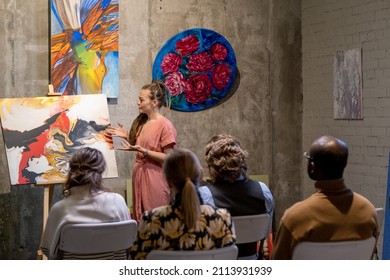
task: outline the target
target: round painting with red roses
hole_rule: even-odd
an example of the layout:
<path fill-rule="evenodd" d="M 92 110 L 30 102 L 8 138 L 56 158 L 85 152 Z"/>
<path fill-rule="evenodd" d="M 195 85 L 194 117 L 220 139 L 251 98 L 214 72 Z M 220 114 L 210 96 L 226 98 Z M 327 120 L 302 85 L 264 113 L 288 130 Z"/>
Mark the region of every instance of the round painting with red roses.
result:
<path fill-rule="evenodd" d="M 223 102 L 232 95 L 232 90 L 234 87 L 237 71 L 236 66 L 236 58 L 233 49 L 227 40 L 217 32 L 208 29 L 200 28 L 195 28 L 180 32 L 171 38 L 166 42 L 158 53 L 153 65 L 153 79 L 159 79 L 163 81 L 168 89 L 167 100 L 173 110 L 188 112 L 204 110 L 215 106 Z"/>

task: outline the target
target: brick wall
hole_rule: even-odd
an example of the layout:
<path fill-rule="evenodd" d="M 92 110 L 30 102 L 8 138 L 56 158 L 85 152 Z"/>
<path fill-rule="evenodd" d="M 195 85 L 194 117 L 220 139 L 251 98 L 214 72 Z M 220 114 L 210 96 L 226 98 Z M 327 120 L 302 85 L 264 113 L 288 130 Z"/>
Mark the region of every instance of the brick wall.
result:
<path fill-rule="evenodd" d="M 321 135 L 330 134 L 342 139 L 349 143 L 350 153 L 349 163 L 345 172 L 345 178 L 348 185 L 355 191 L 365 196 L 377 207 L 385 207 L 385 201 L 390 140 L 390 1 L 376 0 L 344 0 L 332 1 L 302 0 L 302 41 L 303 97 L 303 150 L 307 150 L 313 140 Z M 364 120 L 334 120 L 333 115 L 333 60 L 335 52 L 354 48 L 362 48 L 363 100 Z M 313 192 L 313 183 L 306 174 L 303 167 L 304 198 Z M 379 248 L 382 248 L 382 233 L 379 242 Z"/>

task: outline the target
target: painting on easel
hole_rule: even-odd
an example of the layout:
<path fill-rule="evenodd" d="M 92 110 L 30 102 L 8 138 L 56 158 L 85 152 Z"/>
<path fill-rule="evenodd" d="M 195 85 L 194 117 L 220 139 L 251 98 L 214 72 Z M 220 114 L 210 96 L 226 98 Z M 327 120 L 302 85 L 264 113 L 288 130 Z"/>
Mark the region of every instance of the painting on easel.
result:
<path fill-rule="evenodd" d="M 20 98 L 0 98 L 0 116 L 11 182 L 12 185 L 28 184 L 65 181 L 68 171 L 68 159 L 75 150 L 87 146 L 96 148 L 102 152 L 107 162 L 107 168 L 105 178 L 117 177 L 117 169 L 114 149 L 112 140 L 105 137 L 105 129 L 110 123 L 106 95 L 101 94 L 97 95 L 81 95 L 67 96 Z"/>
<path fill-rule="evenodd" d="M 119 0 L 90 0 L 86 1 L 78 0 L 50 0 L 51 15 L 50 46 L 51 65 L 50 69 L 51 79 L 55 92 L 59 92 L 63 95 L 92 94 L 96 94 L 105 93 L 108 98 L 118 98 L 119 92 L 118 56 L 119 54 Z"/>

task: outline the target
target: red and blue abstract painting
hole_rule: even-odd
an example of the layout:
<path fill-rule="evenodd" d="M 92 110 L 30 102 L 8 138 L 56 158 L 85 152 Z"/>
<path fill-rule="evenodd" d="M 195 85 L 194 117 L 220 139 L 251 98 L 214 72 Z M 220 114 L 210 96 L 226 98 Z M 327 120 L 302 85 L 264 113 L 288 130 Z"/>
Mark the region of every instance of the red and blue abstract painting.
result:
<path fill-rule="evenodd" d="M 1 124 L 6 151 L 11 184 L 15 185 L 41 183 L 52 183 L 65 181 L 68 173 L 68 160 L 72 153 L 78 149 L 86 146 L 96 148 L 102 152 L 107 162 L 107 169 L 103 177 L 109 178 L 118 176 L 114 149 L 112 139 L 105 137 L 105 130 L 110 122 L 107 101 L 107 97 L 103 94 L 97 95 L 85 95 L 21 98 L 0 98 L 0 110 Z"/>
<path fill-rule="evenodd" d="M 89 94 L 97 94 L 102 93 L 106 94 L 108 98 L 117 98 L 119 94 L 118 56 L 119 20 L 119 0 L 50 0 L 51 8 L 51 28 L 50 49 L 51 60 L 50 79 L 55 91 L 66 95 Z"/>

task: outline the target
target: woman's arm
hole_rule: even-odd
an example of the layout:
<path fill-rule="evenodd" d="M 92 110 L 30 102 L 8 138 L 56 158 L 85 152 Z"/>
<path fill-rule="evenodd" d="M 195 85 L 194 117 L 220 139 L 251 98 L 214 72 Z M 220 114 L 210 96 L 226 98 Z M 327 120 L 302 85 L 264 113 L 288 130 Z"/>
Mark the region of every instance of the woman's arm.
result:
<path fill-rule="evenodd" d="M 125 141 L 122 141 L 122 147 L 117 150 L 131 151 L 135 151 L 138 152 L 143 153 L 145 157 L 148 157 L 154 160 L 162 163 L 169 152 L 173 151 L 174 144 L 170 144 L 163 148 L 163 152 L 152 151 L 142 147 L 138 145 L 130 145 L 130 144 L 127 140 L 123 140 Z"/>
<path fill-rule="evenodd" d="M 163 148 L 163 152 L 160 152 L 148 150 L 143 148 L 141 152 L 146 156 L 154 160 L 159 162 L 163 162 L 167 155 L 169 153 L 174 150 L 173 149 L 174 145 L 172 144 Z"/>

